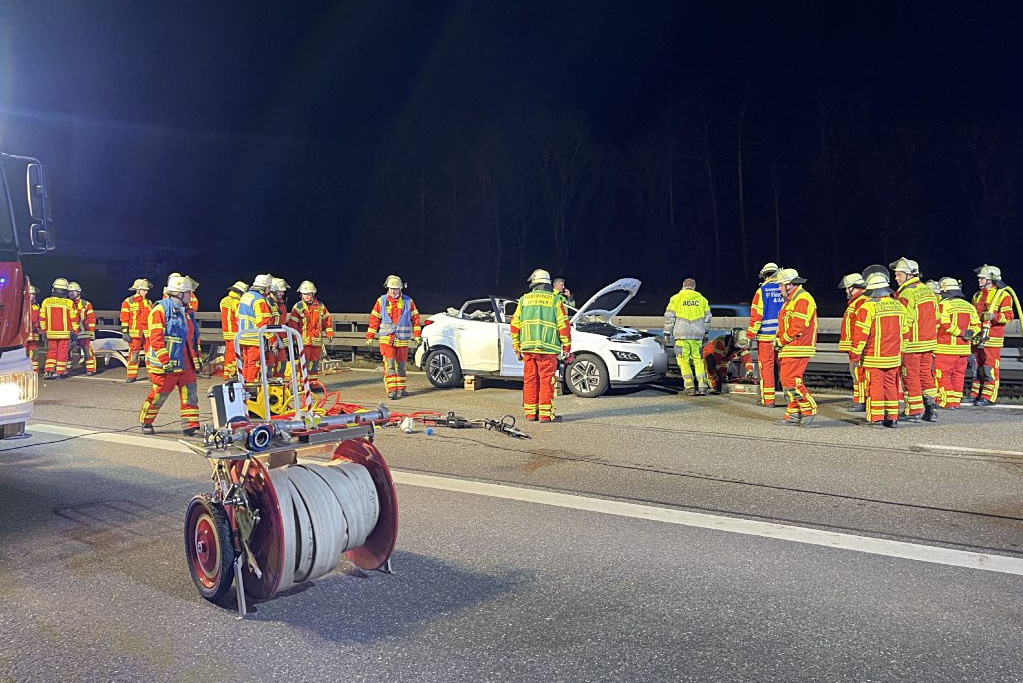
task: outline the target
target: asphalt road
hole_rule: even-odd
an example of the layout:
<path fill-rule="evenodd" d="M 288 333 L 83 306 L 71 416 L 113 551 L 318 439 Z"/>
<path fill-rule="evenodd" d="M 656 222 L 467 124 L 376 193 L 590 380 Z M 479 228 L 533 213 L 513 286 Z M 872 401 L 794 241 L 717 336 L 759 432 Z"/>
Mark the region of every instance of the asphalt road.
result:
<path fill-rule="evenodd" d="M 176 450 L 177 412 L 171 401 L 162 411 L 157 437 L 142 437 L 134 426 L 147 386 L 110 381 L 116 372 L 44 385 L 31 439 L 0 442 L 0 610 L 0 680 L 108 680 L 589 681 L 1023 681 L 1023 423 L 1019 409 L 967 409 L 941 414 L 941 422 L 878 431 L 858 425 L 840 394 L 820 397 L 823 418 L 809 429 L 780 426 L 781 409 L 759 408 L 749 396 L 683 398 L 671 386 L 584 400 L 571 396 L 557 399 L 563 423 L 521 425 L 533 438 L 519 440 L 481 429 L 378 433 L 377 444 L 396 473 L 401 519 L 393 576 L 348 565 L 255 607 L 246 621 L 199 598 L 188 576 L 182 545 L 183 510 L 193 494 L 211 489 L 205 459 Z M 474 392 L 429 390 L 421 374 L 413 376 L 411 397 L 389 405 L 393 411 L 450 410 L 472 419 L 518 413 L 518 387 L 505 383 Z M 328 377 L 346 401 L 371 405 L 385 396 L 379 372 L 351 371 Z"/>

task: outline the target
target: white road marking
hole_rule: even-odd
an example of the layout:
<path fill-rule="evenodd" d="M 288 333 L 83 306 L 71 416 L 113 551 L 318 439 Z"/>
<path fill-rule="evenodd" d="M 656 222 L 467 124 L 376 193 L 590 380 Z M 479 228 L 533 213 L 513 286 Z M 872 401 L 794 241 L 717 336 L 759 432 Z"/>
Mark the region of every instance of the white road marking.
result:
<path fill-rule="evenodd" d="M 395 482 L 402 484 L 514 500 L 654 521 L 763 537 L 913 560 L 1023 576 L 1023 559 L 985 553 L 978 553 L 801 527 L 722 516 L 538 490 L 397 471 L 392 471 Z"/>
<path fill-rule="evenodd" d="M 945 453 L 956 453 L 989 456 L 993 456 L 1014 457 L 1023 459 L 1023 452 L 997 449 L 988 449 L 932 444 L 918 444 L 911 447 L 912 449 L 926 452 Z"/>
<path fill-rule="evenodd" d="M 394 481 L 401 484 L 538 504 L 741 534 L 966 568 L 1010 574 L 1023 575 L 1023 559 L 993 554 L 964 551 L 789 525 L 723 516 L 511 486 L 478 482 L 392 470 Z M 28 431 L 87 439 L 132 446 L 192 454 L 188 448 L 168 438 L 151 437 L 122 433 L 104 432 L 44 423 L 30 423 Z"/>

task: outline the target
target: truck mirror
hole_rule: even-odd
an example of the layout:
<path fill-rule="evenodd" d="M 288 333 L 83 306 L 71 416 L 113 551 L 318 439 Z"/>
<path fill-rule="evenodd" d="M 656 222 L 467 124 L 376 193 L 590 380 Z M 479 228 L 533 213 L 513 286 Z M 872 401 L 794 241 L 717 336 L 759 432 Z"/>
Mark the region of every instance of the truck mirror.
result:
<path fill-rule="evenodd" d="M 50 251 L 54 249 L 52 232 L 46 228 L 45 224 L 41 223 L 32 223 L 29 230 L 29 234 L 31 245 L 34 251 L 41 252 Z"/>
<path fill-rule="evenodd" d="M 30 215 L 33 220 L 41 223 L 40 227 L 44 235 L 51 220 L 50 215 L 50 205 L 45 170 L 41 163 L 28 163 L 27 168 L 27 177 L 26 182 Z M 34 245 L 37 226 L 33 225 L 31 229 Z"/>

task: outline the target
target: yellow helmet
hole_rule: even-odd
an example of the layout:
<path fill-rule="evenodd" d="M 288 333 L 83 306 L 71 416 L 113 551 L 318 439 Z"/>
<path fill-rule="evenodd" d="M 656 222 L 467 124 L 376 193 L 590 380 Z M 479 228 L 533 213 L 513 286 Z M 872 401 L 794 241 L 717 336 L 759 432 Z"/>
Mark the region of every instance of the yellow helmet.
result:
<path fill-rule="evenodd" d="M 32 285 L 30 285 L 30 293 L 33 295 L 38 296 L 40 295 L 40 291 L 36 286 Z"/>
<path fill-rule="evenodd" d="M 405 285 L 399 276 L 395 275 L 390 275 L 385 279 L 384 287 L 388 289 L 393 288 L 403 289 Z"/>
<path fill-rule="evenodd" d="M 910 275 L 919 275 L 919 264 L 915 261 L 905 257 L 901 257 L 889 265 L 889 266 L 893 272 L 901 272 Z"/>
<path fill-rule="evenodd" d="M 273 278 L 271 286 L 271 291 L 278 292 L 283 292 L 287 291 L 290 287 L 286 281 L 282 278 Z"/>
<path fill-rule="evenodd" d="M 548 271 L 541 269 L 536 269 L 531 274 L 527 281 L 530 285 L 534 286 L 538 284 L 551 284 L 551 277 Z"/>
<path fill-rule="evenodd" d="M 69 286 L 67 279 L 61 277 L 54 280 L 52 284 L 51 289 L 58 289 L 67 290 Z"/>
<path fill-rule="evenodd" d="M 140 279 L 136 279 L 130 289 L 134 291 L 143 290 L 141 289 L 148 290 L 152 289 L 152 284 L 147 280 L 143 278 L 138 278 Z"/>
<path fill-rule="evenodd" d="M 317 294 L 317 289 L 311 281 L 305 280 L 300 285 L 297 290 L 299 294 Z"/>
<path fill-rule="evenodd" d="M 861 274 L 859 273 L 850 273 L 843 277 L 838 284 L 838 289 L 845 289 L 849 287 L 864 288 L 865 282 Z"/>
<path fill-rule="evenodd" d="M 68 283 L 67 290 L 70 292 L 74 291 L 81 293 L 82 289 L 79 283 L 73 281 Z"/>
<path fill-rule="evenodd" d="M 956 292 L 961 292 L 961 285 L 958 280 L 952 277 L 942 277 L 938 283 L 941 293 Z"/>
<path fill-rule="evenodd" d="M 1002 279 L 1000 268 L 985 264 L 975 270 L 975 272 L 978 278 L 984 278 L 993 281 L 997 281 Z"/>
<path fill-rule="evenodd" d="M 185 276 L 172 276 L 168 280 L 168 282 L 165 288 L 165 292 L 170 293 L 181 293 L 193 291 L 191 279 Z"/>
<path fill-rule="evenodd" d="M 780 268 L 776 263 L 772 262 L 768 262 L 760 269 L 759 273 L 759 277 L 763 279 L 777 272 Z"/>
<path fill-rule="evenodd" d="M 790 268 L 785 268 L 780 270 L 779 270 L 775 277 L 775 281 L 781 284 L 802 284 L 806 282 L 806 279 L 799 276 L 797 270 Z"/>
<path fill-rule="evenodd" d="M 273 276 L 270 273 L 257 275 L 253 281 L 252 286 L 257 289 L 269 289 L 272 285 Z"/>
<path fill-rule="evenodd" d="M 229 289 L 234 290 L 240 293 L 244 293 L 248 290 L 249 286 L 246 282 L 242 281 L 236 281 Z"/>
<path fill-rule="evenodd" d="M 883 273 L 875 272 L 868 275 L 865 281 L 865 290 L 869 296 L 876 297 L 885 296 L 892 293 L 890 286 L 890 280 Z"/>

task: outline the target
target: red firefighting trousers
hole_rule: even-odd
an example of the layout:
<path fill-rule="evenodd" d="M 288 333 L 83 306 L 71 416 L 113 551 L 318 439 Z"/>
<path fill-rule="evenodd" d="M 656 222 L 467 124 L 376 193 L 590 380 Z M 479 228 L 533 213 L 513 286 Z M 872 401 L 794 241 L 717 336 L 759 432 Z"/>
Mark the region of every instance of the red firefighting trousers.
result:
<path fill-rule="evenodd" d="M 783 389 L 788 399 L 788 403 L 786 407 L 786 418 L 794 419 L 798 416 L 808 417 L 817 414 L 817 405 L 803 382 L 803 375 L 809 362 L 809 358 L 790 358 L 782 357 L 780 361 L 780 377 Z"/>
<path fill-rule="evenodd" d="M 931 367 L 933 356 L 931 350 L 926 352 L 908 353 L 903 353 L 903 380 L 906 404 L 905 413 L 910 416 L 922 414 L 924 410 L 924 396 L 934 398 L 937 393 Z"/>
<path fill-rule="evenodd" d="M 887 419 L 898 419 L 899 407 L 898 385 L 899 367 L 891 368 L 861 368 L 865 371 L 866 379 L 866 412 L 869 422 L 878 422 Z"/>
<path fill-rule="evenodd" d="M 758 364 L 760 375 L 760 390 L 761 404 L 767 406 L 773 406 L 775 402 L 776 380 L 776 353 L 770 340 L 757 342 Z"/>
<path fill-rule="evenodd" d="M 234 340 L 225 340 L 224 362 L 222 372 L 224 379 L 232 379 L 237 373 L 237 355 L 234 344 Z"/>
<path fill-rule="evenodd" d="M 405 346 L 398 347 L 381 343 L 379 347 L 383 357 L 385 389 L 388 393 L 405 390 L 407 385 L 407 378 L 406 371 L 409 347 Z"/>
<path fill-rule="evenodd" d="M 45 369 L 46 372 L 53 372 L 59 375 L 66 374 L 70 347 L 70 339 L 56 339 L 48 338 L 48 349 L 46 358 Z"/>
<path fill-rule="evenodd" d="M 553 397 L 558 363 L 556 354 L 523 353 L 524 366 L 523 405 L 526 418 L 531 420 L 550 421 L 554 419 L 555 413 Z"/>
<path fill-rule="evenodd" d="M 934 373 L 938 388 L 938 405 L 943 408 L 958 408 L 962 402 L 965 374 L 968 362 L 968 356 L 960 355 L 934 354 Z"/>
<path fill-rule="evenodd" d="M 1000 358 L 1002 349 L 995 347 L 979 347 L 974 349 L 976 364 L 976 373 L 971 386 L 970 392 L 971 398 L 983 398 L 993 403 L 997 402 L 1000 382 Z"/>
<path fill-rule="evenodd" d="M 199 427 L 198 397 L 195 371 L 189 368 L 181 372 L 162 374 L 150 374 L 152 387 L 143 404 L 139 419 L 142 424 L 152 424 L 155 420 L 160 409 L 172 391 L 177 387 L 180 397 L 180 411 L 182 423 L 186 427 Z"/>
<path fill-rule="evenodd" d="M 129 346 L 129 354 L 127 370 L 127 378 L 132 379 L 137 378 L 140 361 L 139 359 L 144 347 L 144 338 L 140 337 L 132 337 Z"/>

